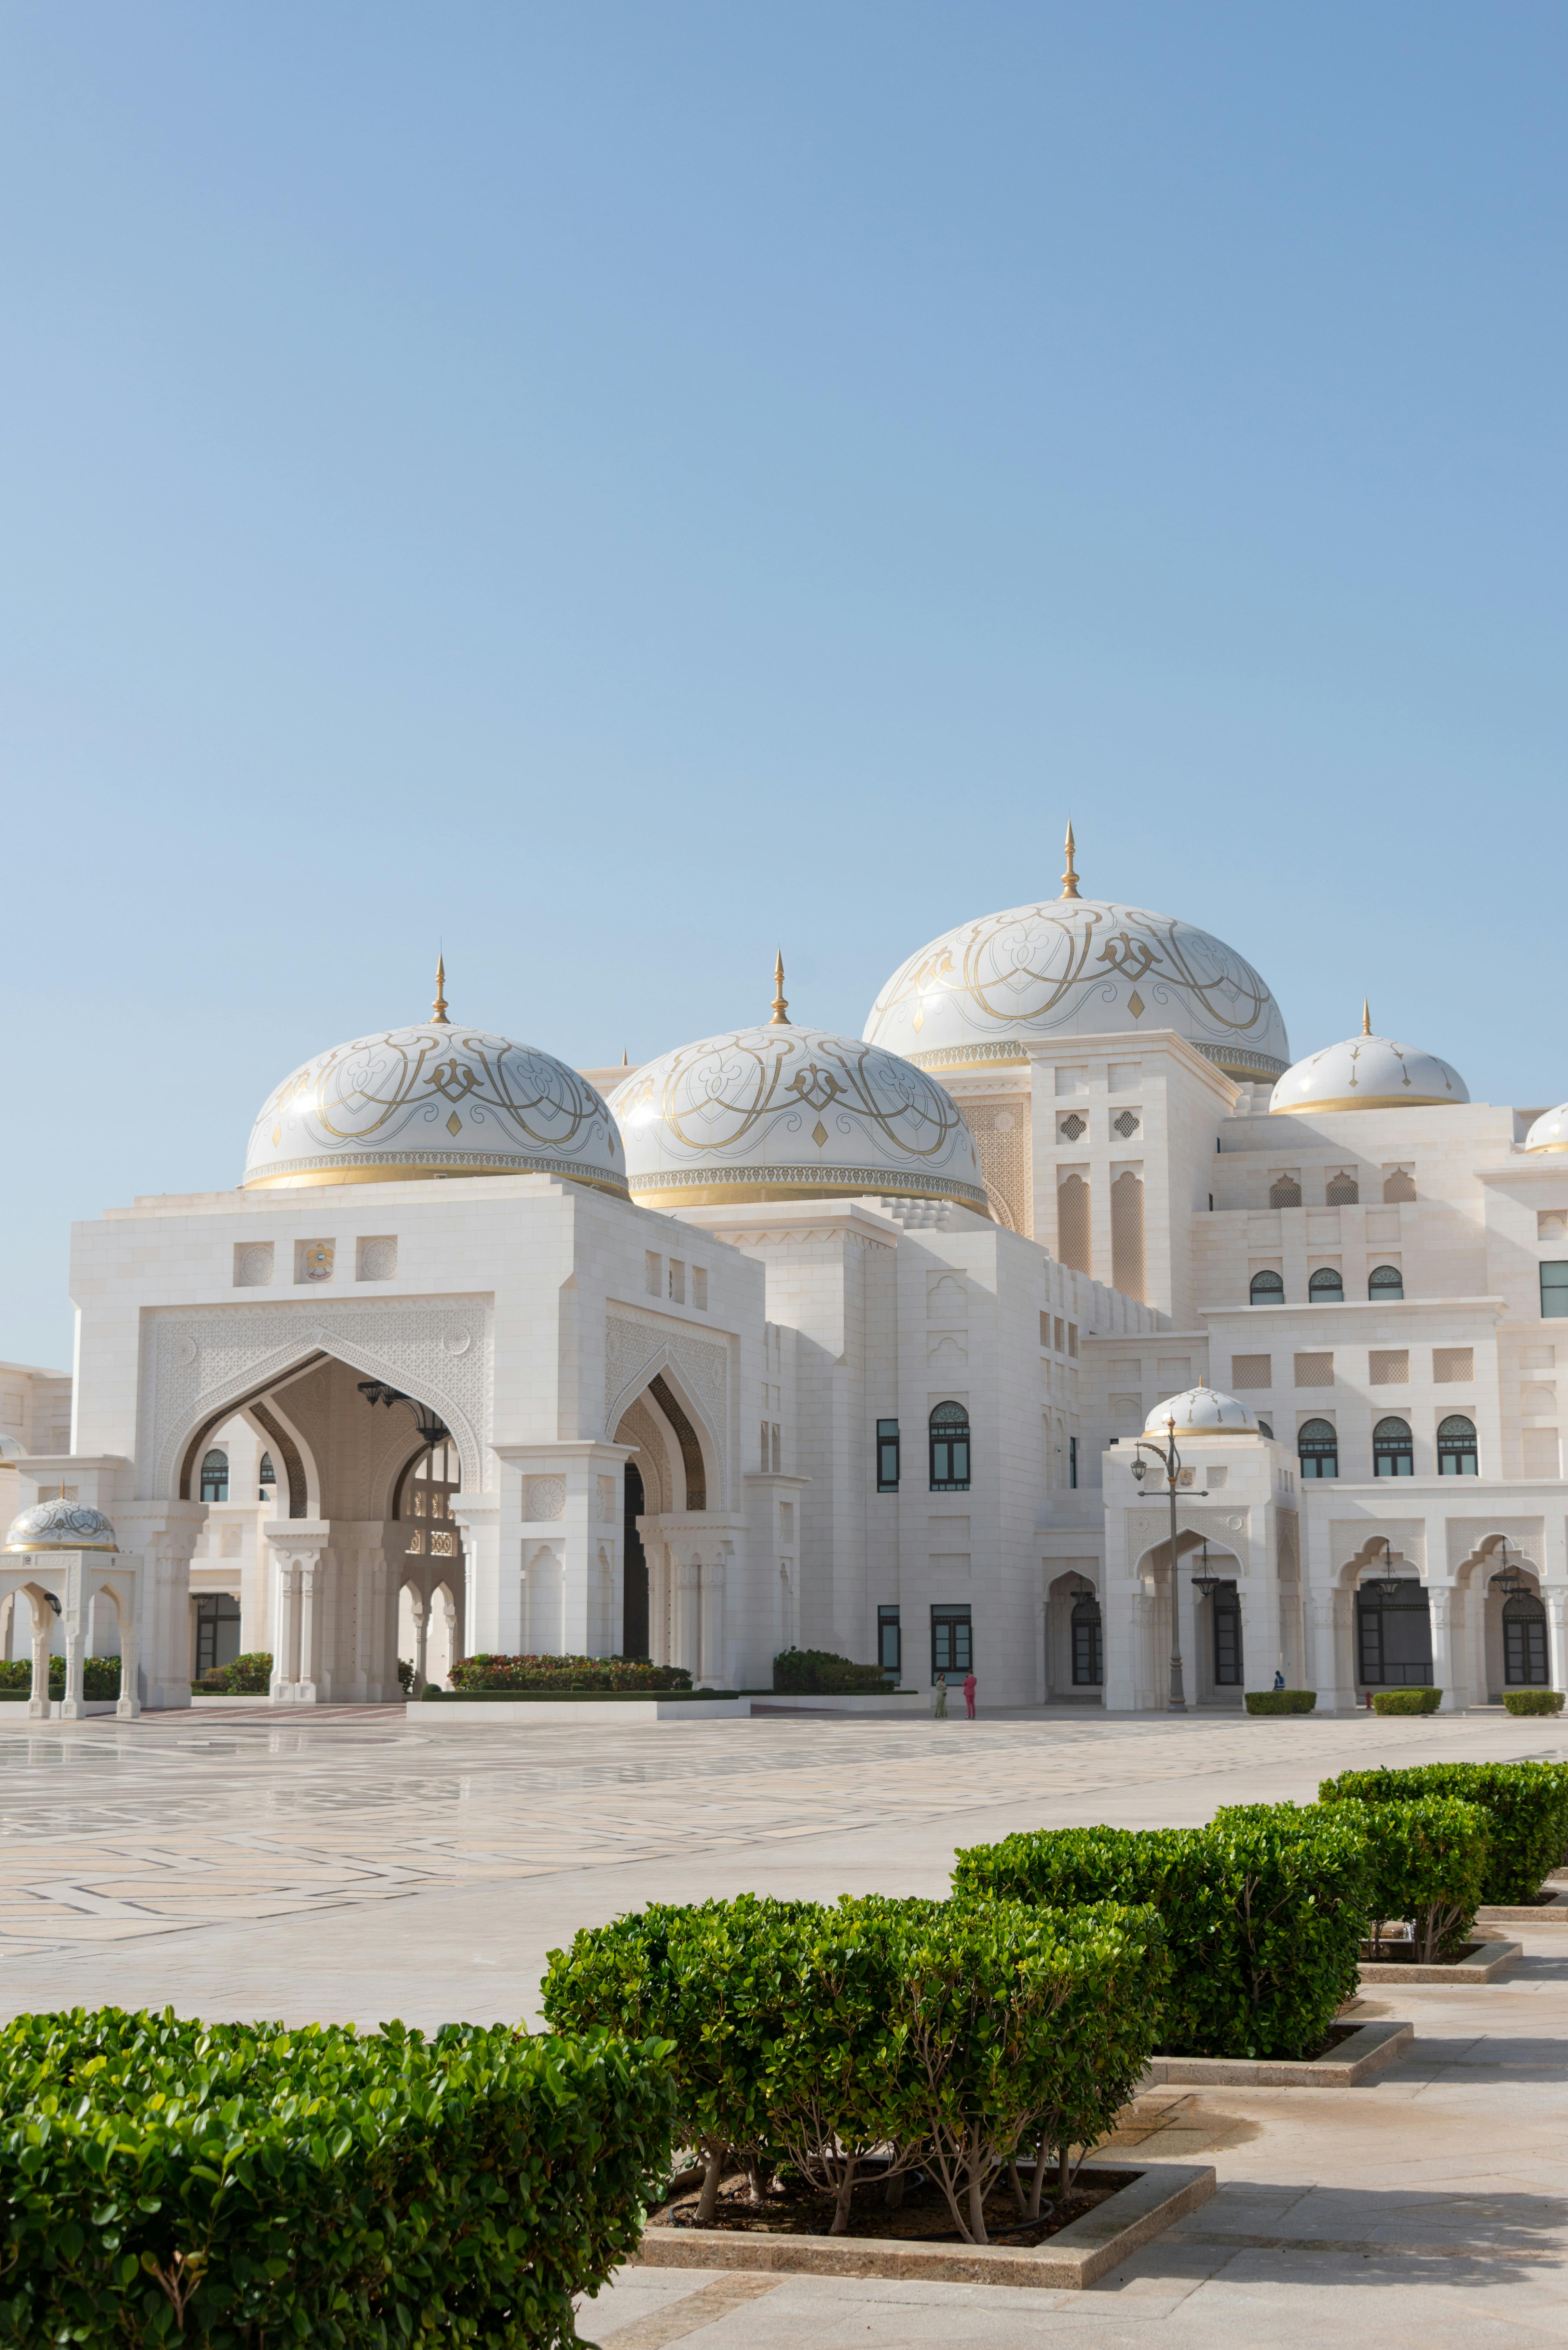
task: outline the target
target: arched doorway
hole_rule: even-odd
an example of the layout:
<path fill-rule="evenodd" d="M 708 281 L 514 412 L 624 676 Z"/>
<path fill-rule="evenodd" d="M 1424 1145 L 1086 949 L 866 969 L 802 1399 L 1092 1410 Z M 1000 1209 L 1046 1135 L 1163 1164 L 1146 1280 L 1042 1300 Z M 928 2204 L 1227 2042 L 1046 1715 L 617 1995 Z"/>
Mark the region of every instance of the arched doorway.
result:
<path fill-rule="evenodd" d="M 1434 1680 L 1429 1604 L 1427 1590 L 1416 1576 L 1390 1574 L 1363 1582 L 1356 1590 L 1356 1647 L 1358 1684 L 1366 1689 L 1431 1686 Z"/>

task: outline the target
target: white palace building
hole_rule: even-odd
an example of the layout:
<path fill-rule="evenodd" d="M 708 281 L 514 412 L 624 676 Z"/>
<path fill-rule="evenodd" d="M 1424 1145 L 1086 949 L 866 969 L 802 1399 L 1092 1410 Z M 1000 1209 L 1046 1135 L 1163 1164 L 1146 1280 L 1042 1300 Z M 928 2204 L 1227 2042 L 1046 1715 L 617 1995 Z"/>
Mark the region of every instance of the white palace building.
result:
<path fill-rule="evenodd" d="M 1459 1073 L 1428 1051 L 1362 1031 L 1295 1061 L 1268 986 L 1232 949 L 1181 920 L 1080 896 L 1070 837 L 1061 897 L 960 925 L 900 966 L 855 1040 L 793 1022 L 778 972 L 772 1016 L 617 1071 L 575 1071 L 545 1051 L 453 1020 L 439 990 L 430 1020 L 327 1049 L 279 1084 L 257 1116 L 237 1190 L 141 1199 L 75 1230 L 71 1284 L 78 1326 L 66 1451 L 59 1377 L 0 1365 L 0 1393 L 18 1399 L 0 1450 L 18 1514 L 0 1565 L 0 1645 L 33 1660 L 36 1709 L 51 1647 L 67 1655 L 66 1713 L 80 1710 L 84 1655 L 127 1652 L 121 1711 L 186 1704 L 193 1674 L 242 1650 L 270 1649 L 277 1705 L 395 1699 L 400 1654 L 432 1678 L 475 1650 L 644 1654 L 690 1668 L 699 1686 L 759 1689 L 791 1642 L 879 1661 L 908 1687 L 974 1666 L 983 1706 L 1163 1707 L 1175 1634 L 1189 1703 L 1226 1707 L 1282 1678 L 1339 1710 L 1387 1685 L 1436 1681 L 1448 1706 L 1488 1701 L 1514 1682 L 1567 1683 L 1568 1498 L 1560 1451 L 1559 1381 L 1568 1375 L 1568 1110 L 1473 1103 Z M 1173 1426 L 1179 1457 L 1174 1574 L 1165 1466 L 1137 1443 Z"/>

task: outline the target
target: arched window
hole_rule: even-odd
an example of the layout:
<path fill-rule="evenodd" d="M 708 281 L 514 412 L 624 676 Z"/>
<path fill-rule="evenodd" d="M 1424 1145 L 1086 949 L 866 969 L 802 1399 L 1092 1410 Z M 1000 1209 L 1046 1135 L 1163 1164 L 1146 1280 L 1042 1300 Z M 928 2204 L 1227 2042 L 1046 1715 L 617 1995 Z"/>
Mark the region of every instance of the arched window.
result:
<path fill-rule="evenodd" d="M 1396 1167 L 1386 1172 L 1383 1188 L 1383 1197 L 1386 1203 L 1395 1204 L 1415 1201 L 1417 1197 L 1416 1184 L 1408 1169 Z"/>
<path fill-rule="evenodd" d="M 1371 1272 L 1368 1281 L 1368 1298 L 1373 1302 L 1402 1300 L 1404 1295 L 1402 1270 L 1389 1265 L 1380 1265 Z"/>
<path fill-rule="evenodd" d="M 1532 1593 L 1518 1593 L 1508 1598 L 1502 1609 L 1504 1645 L 1504 1679 L 1507 1685 L 1546 1685 L 1548 1676 L 1546 1611 L 1541 1599 Z"/>
<path fill-rule="evenodd" d="M 1075 1687 L 1096 1687 L 1104 1684 L 1102 1614 L 1097 1596 L 1091 1590 L 1084 1590 L 1076 1596 L 1071 1616 L 1072 1679 Z"/>
<path fill-rule="evenodd" d="M 1338 1475 L 1337 1431 L 1332 1423 L 1323 1418 L 1314 1418 L 1303 1424 L 1298 1432 L 1298 1456 L 1303 1481 L 1316 1479 L 1336 1479 Z"/>
<path fill-rule="evenodd" d="M 1320 1267 L 1310 1275 L 1308 1286 L 1309 1303 L 1342 1303 L 1344 1299 L 1343 1279 L 1339 1270 L 1328 1267 Z"/>
<path fill-rule="evenodd" d="M 971 1482 L 970 1451 L 971 1433 L 967 1409 L 955 1403 L 945 1402 L 935 1407 L 929 1415 L 929 1486 L 932 1491 L 969 1490 Z"/>
<path fill-rule="evenodd" d="M 1282 1305 L 1284 1301 L 1284 1286 L 1282 1274 L 1278 1271 L 1264 1270 L 1252 1274 L 1250 1285 L 1250 1304 L 1254 1305 Z"/>
<path fill-rule="evenodd" d="M 407 1555 L 455 1559 L 462 1556 L 460 1533 L 450 1506 L 462 1483 L 456 1449 L 448 1439 L 440 1439 L 416 1456 L 403 1468 L 394 1490 L 392 1516 L 397 1520 L 416 1522 L 407 1540 Z"/>
<path fill-rule="evenodd" d="M 1287 1172 L 1278 1174 L 1272 1183 L 1269 1194 L 1269 1206 L 1273 1209 L 1302 1206 L 1303 1196 L 1299 1179 Z"/>
<path fill-rule="evenodd" d="M 228 1499 L 229 1469 L 228 1457 L 224 1451 L 214 1449 L 207 1452 L 202 1461 L 200 1476 L 200 1498 L 204 1503 L 223 1503 Z"/>
<path fill-rule="evenodd" d="M 260 1459 L 258 1482 L 261 1489 L 259 1498 L 264 1502 L 272 1499 L 276 1482 L 276 1474 L 270 1453 L 264 1451 Z"/>
<path fill-rule="evenodd" d="M 1373 1441 L 1375 1476 L 1379 1477 L 1412 1476 L 1414 1472 L 1412 1435 L 1408 1424 L 1400 1418 L 1387 1417 L 1376 1424 Z"/>
<path fill-rule="evenodd" d="M 1358 1179 L 1350 1170 L 1338 1170 L 1331 1176 L 1327 1183 L 1325 1196 L 1327 1206 L 1357 1204 L 1359 1197 Z"/>
<path fill-rule="evenodd" d="M 1258 1422 L 1259 1430 L 1262 1435 L 1271 1440 L 1274 1440 L 1274 1431 L 1271 1423 L 1260 1416 Z"/>
<path fill-rule="evenodd" d="M 1439 1476 L 1476 1476 L 1479 1472 L 1477 1433 L 1473 1421 L 1464 1415 L 1451 1415 L 1443 1419 L 1438 1429 L 1438 1457 Z"/>

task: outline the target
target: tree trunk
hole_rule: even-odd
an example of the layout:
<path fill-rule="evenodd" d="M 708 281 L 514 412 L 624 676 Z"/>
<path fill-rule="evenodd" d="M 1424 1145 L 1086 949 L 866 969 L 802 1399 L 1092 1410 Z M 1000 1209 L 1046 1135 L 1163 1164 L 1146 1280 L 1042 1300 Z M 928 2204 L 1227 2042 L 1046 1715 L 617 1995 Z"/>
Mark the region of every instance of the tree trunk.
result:
<path fill-rule="evenodd" d="M 1035 2146 L 1033 2171 L 1031 2185 L 1027 2216 L 1033 2220 L 1040 2217 L 1044 2184 L 1046 2171 L 1047 2140 L 1043 2135 Z"/>
<path fill-rule="evenodd" d="M 891 2211 L 901 2208 L 904 2198 L 907 2173 L 900 2169 L 890 2174 L 886 2180 L 883 2192 L 884 2206 Z"/>
<path fill-rule="evenodd" d="M 977 2131 L 975 2140 L 970 2149 L 970 2178 L 968 2194 L 971 2238 L 975 2243 L 983 2244 L 989 2241 L 983 2213 L 983 2182 Z"/>
<path fill-rule="evenodd" d="M 711 2146 L 706 2148 L 704 2176 L 696 2214 L 696 2224 L 700 2226 L 711 2225 L 714 2219 L 726 2148 Z"/>
<path fill-rule="evenodd" d="M 856 2158 L 850 2157 L 846 2158 L 836 2194 L 834 2216 L 830 2229 L 830 2235 L 841 2235 L 846 2233 L 857 2165 Z"/>

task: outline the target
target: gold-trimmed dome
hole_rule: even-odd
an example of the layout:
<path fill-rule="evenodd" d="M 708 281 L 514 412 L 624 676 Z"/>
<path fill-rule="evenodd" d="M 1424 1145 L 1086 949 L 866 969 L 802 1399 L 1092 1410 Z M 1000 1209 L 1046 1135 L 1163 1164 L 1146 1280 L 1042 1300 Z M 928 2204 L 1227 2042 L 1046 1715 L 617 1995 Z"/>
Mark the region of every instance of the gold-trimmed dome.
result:
<path fill-rule="evenodd" d="M 1529 1152 L 1544 1154 L 1568 1152 L 1568 1101 L 1535 1118 L 1527 1133 L 1523 1148 Z"/>
<path fill-rule="evenodd" d="M 1085 1035 L 1174 1030 L 1234 1080 L 1250 1085 L 1275 1078 L 1292 1057 L 1282 1017 L 1264 981 L 1232 948 L 1191 924 L 1141 909 L 1080 897 L 1070 827 L 1061 896 L 963 923 L 910 956 L 883 988 L 866 1023 L 864 1036 L 932 1072 L 1028 1064 L 1028 1047 Z"/>
<path fill-rule="evenodd" d="M 1304 1058 L 1284 1073 L 1274 1087 L 1270 1106 L 1272 1114 L 1305 1114 L 1467 1104 L 1470 1098 L 1463 1080 L 1451 1065 L 1427 1052 L 1373 1034 L 1368 1005 L 1364 1000 L 1362 1034 Z"/>
<path fill-rule="evenodd" d="M 118 1549 L 114 1528 L 106 1515 L 92 1506 L 67 1500 L 63 1489 L 59 1495 L 45 1499 L 17 1515 L 10 1524 L 4 1547 L 7 1555 L 24 1555 L 51 1551 L 85 1551 L 116 1553 Z"/>
<path fill-rule="evenodd" d="M 1240 1399 L 1200 1383 L 1197 1386 L 1164 1399 L 1147 1416 L 1144 1432 L 1156 1436 L 1168 1433 L 1168 1423 L 1174 1419 L 1176 1437 L 1236 1433 L 1261 1433 L 1255 1417 Z"/>
<path fill-rule="evenodd" d="M 788 1022 L 780 966 L 771 1021 L 684 1045 L 640 1067 L 611 1096 L 610 1109 L 624 1136 L 629 1191 L 639 1204 L 657 1208 L 867 1195 L 953 1201 L 984 1218 L 991 1213 L 972 1139 L 952 1098 L 922 1070 L 875 1045 Z"/>
<path fill-rule="evenodd" d="M 241 1188 L 289 1188 L 543 1172 L 627 1197 L 624 1149 L 604 1097 L 579 1073 L 537 1047 L 451 1023 L 444 997 L 444 964 L 438 963 L 437 992 L 430 1020 L 422 1026 L 383 1032 L 330 1048 L 295 1071 L 267 1097 L 253 1127 Z"/>

